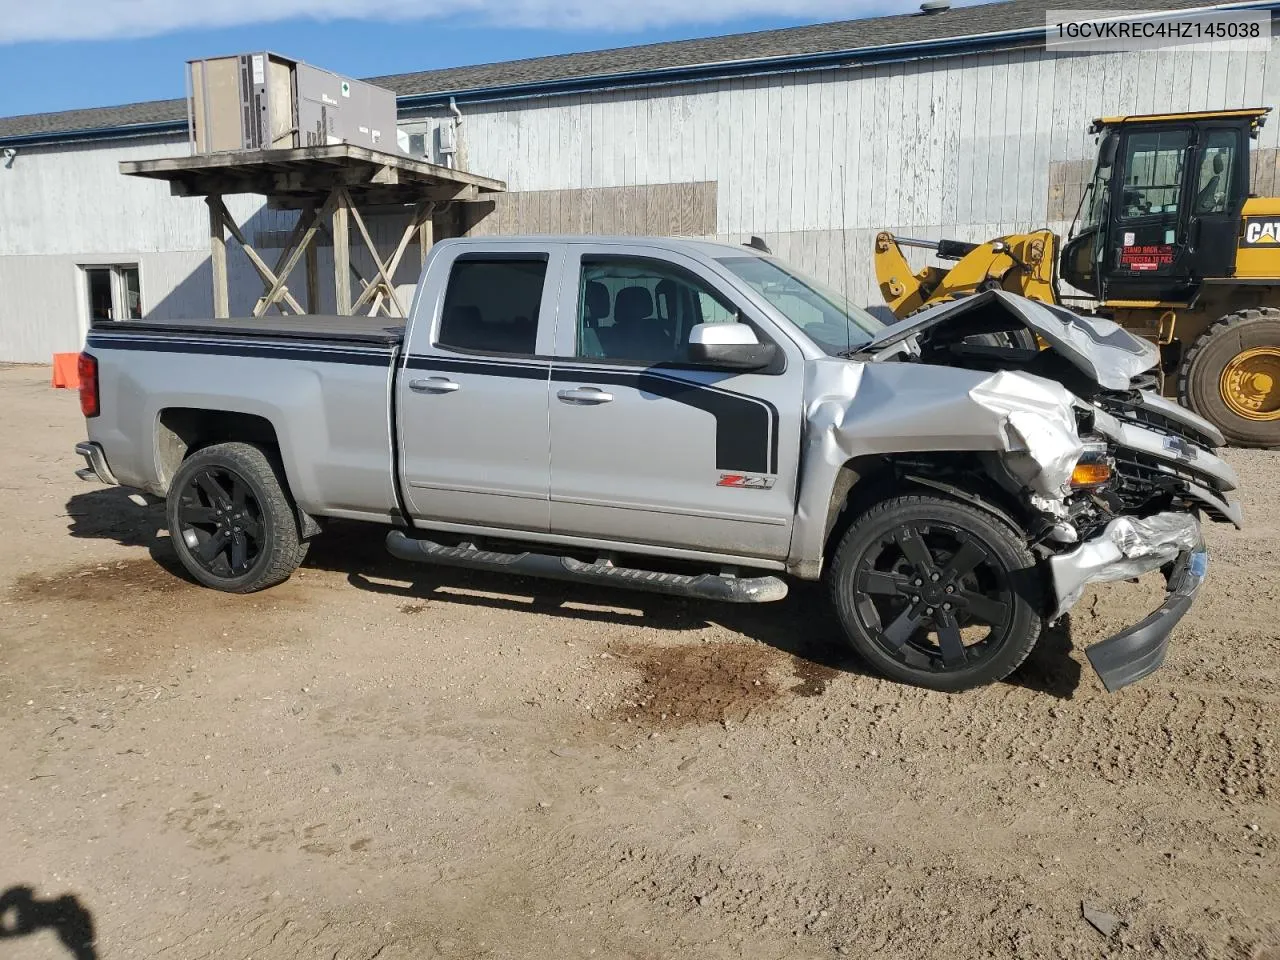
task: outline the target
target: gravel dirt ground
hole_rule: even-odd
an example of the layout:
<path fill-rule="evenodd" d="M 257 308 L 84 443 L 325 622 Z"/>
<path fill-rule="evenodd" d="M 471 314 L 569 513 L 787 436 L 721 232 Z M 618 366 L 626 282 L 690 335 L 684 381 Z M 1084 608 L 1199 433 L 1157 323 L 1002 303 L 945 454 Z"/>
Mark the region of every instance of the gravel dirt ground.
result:
<path fill-rule="evenodd" d="M 1280 453 L 1236 452 L 1249 522 L 1244 532 L 1212 526 L 1210 579 L 1158 674 L 1109 696 L 1084 664 L 1082 646 L 1145 614 L 1161 597 L 1161 583 L 1122 584 L 1088 597 L 1009 682 L 958 696 L 883 682 L 844 654 L 820 590 L 798 586 L 784 603 L 749 609 L 402 565 L 383 555 L 380 530 L 353 525 L 326 533 L 290 583 L 243 598 L 197 588 L 177 573 L 159 509 L 134 507 L 120 490 L 78 482 L 73 444 L 84 436 L 75 394 L 48 389 L 46 367 L 0 368 L 0 723 L 0 956 L 31 958 L 434 958 L 1156 957 L 1280 959 L 1280 511 Z M 1082 918 L 1082 902 L 1101 912 L 1105 936 Z"/>

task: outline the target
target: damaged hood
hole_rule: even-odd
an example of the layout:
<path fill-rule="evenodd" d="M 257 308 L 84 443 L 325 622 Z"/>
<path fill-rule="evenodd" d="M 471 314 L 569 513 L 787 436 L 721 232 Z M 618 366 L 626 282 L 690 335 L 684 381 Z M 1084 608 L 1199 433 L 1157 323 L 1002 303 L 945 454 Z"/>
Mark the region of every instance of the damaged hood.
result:
<path fill-rule="evenodd" d="M 1000 290 L 992 290 L 934 306 L 883 329 L 860 353 L 879 353 L 918 335 L 947 325 L 973 323 L 977 333 L 992 330 L 991 315 L 992 310 L 1005 311 L 1106 390 L 1124 390 L 1129 388 L 1133 378 L 1151 369 L 1159 360 L 1158 348 L 1153 344 L 1134 336 L 1112 321 L 1102 318 L 1080 316 L 1060 307 L 1052 306 Z"/>

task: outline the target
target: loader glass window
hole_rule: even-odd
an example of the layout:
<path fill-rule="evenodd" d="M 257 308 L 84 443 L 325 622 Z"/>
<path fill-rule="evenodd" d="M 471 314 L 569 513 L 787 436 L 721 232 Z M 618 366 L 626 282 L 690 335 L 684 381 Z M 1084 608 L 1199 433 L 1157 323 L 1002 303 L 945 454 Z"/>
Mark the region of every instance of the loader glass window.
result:
<path fill-rule="evenodd" d="M 1228 209 L 1232 192 L 1236 153 L 1238 146 L 1239 132 L 1232 130 L 1211 131 L 1206 138 L 1205 147 L 1201 152 L 1193 213 L 1198 214 L 1226 213 Z"/>
<path fill-rule="evenodd" d="M 694 325 L 738 321 L 738 310 L 691 274 L 669 264 L 640 258 L 618 257 L 595 257 L 583 259 L 579 300 L 578 333 L 578 356 L 646 364 L 687 362 L 689 334 Z"/>
<path fill-rule="evenodd" d="M 459 350 L 506 354 L 531 355 L 535 353 L 537 322 L 547 264 L 546 257 L 525 259 L 459 259 L 453 266 L 446 294 L 437 342 L 441 346 Z"/>
<path fill-rule="evenodd" d="M 830 355 L 837 355 L 865 345 L 885 326 L 868 312 L 852 304 L 846 297 L 799 273 L 776 260 L 755 256 L 721 258 L 720 263 L 739 276 L 808 336 L 817 346 Z"/>
<path fill-rule="evenodd" d="M 1164 216 L 1177 214 L 1189 138 L 1187 130 L 1168 130 L 1156 132 L 1129 134 L 1121 163 L 1123 179 L 1119 216 L 1120 220 L 1131 220 L 1149 216 Z"/>
<path fill-rule="evenodd" d="M 1113 161 L 1111 165 L 1097 167 L 1085 203 L 1086 207 L 1081 229 L 1083 231 L 1096 228 L 1104 222 L 1110 197 L 1110 182 L 1115 165 Z"/>

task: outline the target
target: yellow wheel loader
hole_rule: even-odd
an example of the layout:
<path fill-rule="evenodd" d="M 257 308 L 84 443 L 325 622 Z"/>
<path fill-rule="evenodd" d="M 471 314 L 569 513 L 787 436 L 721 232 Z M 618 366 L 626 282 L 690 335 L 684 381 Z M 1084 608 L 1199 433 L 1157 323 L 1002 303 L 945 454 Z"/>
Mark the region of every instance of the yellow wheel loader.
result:
<path fill-rule="evenodd" d="M 1271 108 L 1242 110 L 1099 118 L 1089 131 L 1099 135 L 1097 161 L 1066 242 L 1047 229 L 993 239 L 983 244 L 915 240 L 881 232 L 876 239 L 876 275 L 883 296 L 897 317 L 992 287 L 1107 318 L 1160 344 L 1164 390 L 1216 425 L 1232 443 L 1242 446 L 1280 447 L 1280 198 L 1250 196 L 1250 147 Z M 952 267 L 929 266 L 913 273 L 902 248 L 926 247 Z M 1062 292 L 1059 277 L 1078 292 Z"/>

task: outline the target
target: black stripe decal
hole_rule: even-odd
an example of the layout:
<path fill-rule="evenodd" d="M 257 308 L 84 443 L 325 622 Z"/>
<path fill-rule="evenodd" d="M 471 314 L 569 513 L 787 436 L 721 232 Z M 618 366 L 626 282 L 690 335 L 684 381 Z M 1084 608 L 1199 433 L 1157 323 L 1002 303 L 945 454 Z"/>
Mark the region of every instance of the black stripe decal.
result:
<path fill-rule="evenodd" d="M 312 347 L 293 344 L 256 344 L 170 338 L 109 337 L 89 336 L 86 345 L 88 349 L 130 350 L 147 352 L 176 353 L 299 360 L 315 362 L 338 363 L 384 367 L 390 364 L 394 351 L 360 351 L 347 348 Z"/>
<path fill-rule="evenodd" d="M 716 466 L 717 470 L 777 474 L 779 434 L 779 416 L 776 407 L 767 401 L 682 377 L 656 368 L 632 369 L 575 364 L 571 361 L 555 362 L 553 358 L 508 359 L 504 358 L 414 355 L 407 358 L 406 365 L 409 369 L 440 370 L 490 376 L 544 379 L 549 375 L 556 382 L 590 381 L 630 387 L 711 413 L 716 422 Z"/>
<path fill-rule="evenodd" d="M 407 369 L 424 370 L 437 370 L 498 377 L 547 380 L 550 368 L 548 363 L 509 361 L 417 355 L 407 357 L 406 364 Z"/>
<path fill-rule="evenodd" d="M 629 387 L 710 413 L 716 420 L 716 470 L 772 474 L 777 472 L 778 413 L 775 407 L 766 401 L 650 369 L 640 371 L 612 370 L 596 367 L 562 367 L 558 365 L 552 369 L 552 380 L 556 382 L 580 382 L 584 380 Z"/>
<path fill-rule="evenodd" d="M 611 369 L 603 366 L 551 365 L 551 361 L 410 355 L 405 360 L 406 369 L 453 371 L 500 377 L 565 382 L 585 380 L 629 387 L 710 413 L 716 420 L 716 470 L 777 474 L 779 422 L 778 410 L 769 402 L 653 369 Z M 283 359 L 386 367 L 391 362 L 394 352 L 330 347 L 188 339 L 168 337 L 90 336 L 86 344 L 87 348 Z"/>

